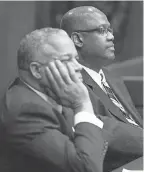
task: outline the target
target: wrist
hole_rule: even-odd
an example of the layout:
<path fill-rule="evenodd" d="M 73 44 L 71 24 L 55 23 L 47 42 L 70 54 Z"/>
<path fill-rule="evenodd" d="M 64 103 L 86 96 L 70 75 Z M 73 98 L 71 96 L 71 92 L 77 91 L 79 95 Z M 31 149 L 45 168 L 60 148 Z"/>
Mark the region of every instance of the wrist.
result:
<path fill-rule="evenodd" d="M 83 111 L 84 112 L 81 112 L 77 113 L 74 117 L 74 126 L 75 126 L 80 123 L 83 123 L 84 122 L 93 124 L 102 129 L 104 124 L 103 123 L 102 121 L 93 114 Z"/>
<path fill-rule="evenodd" d="M 89 113 L 94 114 L 93 108 L 92 104 L 90 100 L 83 102 L 82 103 L 78 105 L 73 108 L 74 114 L 76 114 L 82 111 L 88 112 Z"/>

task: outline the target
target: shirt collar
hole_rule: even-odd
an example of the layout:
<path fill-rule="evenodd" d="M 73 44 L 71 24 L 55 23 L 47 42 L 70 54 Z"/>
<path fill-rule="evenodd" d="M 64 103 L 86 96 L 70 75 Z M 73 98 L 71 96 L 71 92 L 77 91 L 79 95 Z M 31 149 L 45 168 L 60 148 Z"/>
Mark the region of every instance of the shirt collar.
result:
<path fill-rule="evenodd" d="M 102 83 L 103 82 L 106 82 L 106 79 L 104 73 L 102 69 L 100 69 L 99 74 L 101 78 Z"/>
<path fill-rule="evenodd" d="M 24 81 L 21 79 L 20 80 L 32 90 L 43 99 L 47 102 L 49 102 L 47 95 L 46 95 L 43 93 L 37 90 Z"/>
<path fill-rule="evenodd" d="M 50 105 L 54 105 L 57 110 L 61 113 L 62 113 L 62 106 L 58 104 L 53 100 L 51 98 L 51 102 L 48 97 L 48 96 L 41 92 L 37 90 L 24 81 L 20 78 L 20 80 L 32 90 L 38 95 L 45 101 L 49 103 Z"/>
<path fill-rule="evenodd" d="M 99 81 L 104 81 L 102 82 L 106 81 L 106 79 L 104 73 L 102 69 L 99 70 L 99 72 L 97 72 L 87 67 L 82 65 L 82 67 L 85 71 L 91 75 L 92 74 L 96 75 L 95 76 L 95 78 L 96 76 Z"/>

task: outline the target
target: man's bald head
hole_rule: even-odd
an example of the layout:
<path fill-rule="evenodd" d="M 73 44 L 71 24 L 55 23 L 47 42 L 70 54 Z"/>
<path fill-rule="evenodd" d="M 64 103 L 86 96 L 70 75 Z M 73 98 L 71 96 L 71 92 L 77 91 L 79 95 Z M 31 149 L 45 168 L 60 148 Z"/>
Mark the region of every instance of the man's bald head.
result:
<path fill-rule="evenodd" d="M 52 28 L 41 28 L 43 29 L 36 30 L 28 34 L 21 40 L 17 55 L 18 68 L 21 69 L 26 70 L 28 69 L 31 62 L 39 59 L 34 59 L 36 58 L 40 58 L 45 57 L 40 55 L 43 54 L 50 55 L 57 51 L 57 45 L 59 40 L 66 37 L 67 38 L 69 39 L 67 33 L 64 31 L 60 29 Z"/>
<path fill-rule="evenodd" d="M 102 66 L 107 64 L 107 62 L 114 59 L 115 58 L 114 49 L 115 51 L 113 42 L 114 38 L 112 28 L 110 27 L 110 23 L 104 13 L 96 8 L 91 6 L 80 6 L 82 7 L 77 7 L 67 12 L 63 17 L 60 24 L 60 28 L 66 31 L 74 43 L 76 47 L 80 57 L 81 61 L 92 65 L 96 66 L 96 69 L 99 70 Z"/>
<path fill-rule="evenodd" d="M 65 14 L 62 19 L 60 24 L 60 28 L 64 30 L 65 30 L 70 36 L 72 32 L 80 30 L 85 30 L 92 29 L 96 28 L 97 23 L 95 22 L 99 22 L 99 19 L 103 17 L 106 17 L 105 14 L 98 9 L 94 7 L 90 6 L 80 6 L 82 7 L 77 7 L 73 9 L 72 9 Z"/>

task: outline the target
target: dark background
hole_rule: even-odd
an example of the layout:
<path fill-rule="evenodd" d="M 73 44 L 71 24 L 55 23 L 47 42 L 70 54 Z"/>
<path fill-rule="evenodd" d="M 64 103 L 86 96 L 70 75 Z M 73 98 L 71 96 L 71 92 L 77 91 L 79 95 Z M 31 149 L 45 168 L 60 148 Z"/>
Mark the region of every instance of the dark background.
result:
<path fill-rule="evenodd" d="M 118 75 L 127 76 L 132 76 L 134 80 L 138 80 L 142 81 L 143 75 L 143 1 L 12 1 L 8 2 L 0 1 L 0 60 L 0 98 L 5 90 L 7 84 L 14 78 L 17 73 L 16 60 L 16 52 L 19 46 L 19 43 L 23 35 L 37 28 L 45 27 L 50 26 L 55 27 L 59 27 L 59 23 L 62 15 L 70 9 L 77 6 L 86 5 L 91 5 L 97 7 L 103 11 L 108 17 L 114 29 L 116 49 L 116 59 L 113 64 L 108 68 L 113 71 L 117 71 Z M 132 91 L 133 92 L 139 92 L 142 100 L 142 83 L 140 88 L 136 86 Z M 135 88 L 138 91 L 133 91 Z"/>

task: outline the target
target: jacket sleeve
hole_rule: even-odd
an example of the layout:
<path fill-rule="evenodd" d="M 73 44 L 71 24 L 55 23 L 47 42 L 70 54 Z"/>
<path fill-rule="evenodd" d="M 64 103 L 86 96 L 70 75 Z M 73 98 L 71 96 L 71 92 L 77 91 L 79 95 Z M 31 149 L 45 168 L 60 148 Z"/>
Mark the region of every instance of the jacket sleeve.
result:
<path fill-rule="evenodd" d="M 128 154 L 128 153 L 132 155 L 133 154 L 140 156 L 142 156 L 143 144 L 143 129 L 139 127 L 132 124 L 125 123 L 114 119 L 109 117 L 101 117 L 101 118 L 104 123 L 103 133 L 105 133 L 105 139 L 108 140 L 109 144 L 109 147 L 111 147 L 116 151 L 123 152 Z"/>
<path fill-rule="evenodd" d="M 131 124 L 124 123 L 109 117 L 101 117 L 101 119 L 104 123 L 103 134 L 103 138 L 108 141 L 108 148 L 107 153 L 105 157 L 104 164 L 104 171 L 106 170 L 111 171 L 125 164 L 138 158 L 143 156 L 143 129 L 137 126 L 135 126 Z"/>
<path fill-rule="evenodd" d="M 74 139 L 72 142 L 69 137 L 63 134 L 60 129 L 60 125 L 57 117 L 56 116 L 61 114 L 57 114 L 52 110 L 48 111 L 43 107 L 38 107 L 32 104 L 25 107 L 24 106 L 22 111 L 17 115 L 13 114 L 14 118 L 9 120 L 9 121 L 6 125 L 7 134 L 8 142 L 14 149 L 30 156 L 38 159 L 46 164 L 51 164 L 58 167 L 60 170 L 74 172 L 103 172 L 103 161 L 104 157 L 103 152 L 105 142 L 102 137 L 101 129 L 94 125 L 89 123 L 79 123 L 75 128 Z"/>

